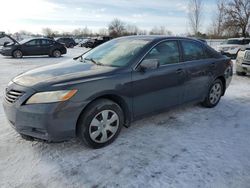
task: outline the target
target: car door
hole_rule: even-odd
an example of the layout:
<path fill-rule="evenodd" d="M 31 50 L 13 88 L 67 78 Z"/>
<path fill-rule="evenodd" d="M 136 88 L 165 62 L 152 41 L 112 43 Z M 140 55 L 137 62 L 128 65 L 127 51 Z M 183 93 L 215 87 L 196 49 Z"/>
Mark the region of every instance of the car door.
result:
<path fill-rule="evenodd" d="M 183 60 L 185 63 L 185 69 L 187 73 L 187 79 L 185 83 L 184 103 L 185 102 L 186 102 L 203 99 L 205 95 L 213 78 L 213 72 L 216 68 L 215 58 L 211 58 L 206 55 L 205 48 L 200 42 L 198 42 L 191 40 L 181 40 L 181 45 L 183 53 Z"/>
<path fill-rule="evenodd" d="M 53 43 L 51 40 L 45 39 L 41 39 L 41 50 L 40 48 L 41 55 L 48 55 L 50 52 L 51 47 L 52 49 Z"/>
<path fill-rule="evenodd" d="M 140 116 L 144 114 L 151 113 L 172 106 L 182 103 L 182 93 L 184 92 L 185 72 L 183 65 L 180 61 L 180 54 L 178 42 L 174 40 L 169 40 L 161 42 L 151 49 L 149 53 L 145 56 L 137 68 L 132 73 L 132 80 L 133 102 L 134 117 Z M 141 71 L 139 67 L 143 65 L 146 60 L 155 60 L 159 61 L 159 67 L 155 69 L 149 69 Z"/>
<path fill-rule="evenodd" d="M 41 48 L 40 43 L 40 39 L 35 39 L 31 40 L 25 43 L 22 48 L 23 54 L 28 55 L 39 55 Z"/>

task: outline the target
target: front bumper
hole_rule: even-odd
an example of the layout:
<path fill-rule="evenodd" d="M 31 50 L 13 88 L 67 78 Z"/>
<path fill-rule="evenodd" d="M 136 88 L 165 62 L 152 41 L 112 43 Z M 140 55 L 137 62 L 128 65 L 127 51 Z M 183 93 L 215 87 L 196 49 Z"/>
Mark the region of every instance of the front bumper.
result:
<path fill-rule="evenodd" d="M 250 73 L 250 61 L 246 61 L 242 60 L 244 61 L 236 61 L 236 70 L 237 72 L 241 72 Z"/>
<path fill-rule="evenodd" d="M 11 49 L 7 50 L 5 49 L 1 49 L 0 52 L 1 55 L 6 56 L 12 56 L 12 50 Z"/>
<path fill-rule="evenodd" d="M 86 105 L 82 103 L 69 102 L 71 101 L 53 103 L 45 104 L 32 104 L 26 105 L 25 102 L 31 95 L 35 93 L 35 90 L 18 85 L 14 83 L 7 88 L 25 92 L 15 103 L 11 103 L 4 99 L 3 104 L 4 110 L 8 120 L 14 129 L 19 133 L 41 139 L 51 141 L 60 141 L 67 140 L 75 136 L 77 120 L 82 110 Z"/>

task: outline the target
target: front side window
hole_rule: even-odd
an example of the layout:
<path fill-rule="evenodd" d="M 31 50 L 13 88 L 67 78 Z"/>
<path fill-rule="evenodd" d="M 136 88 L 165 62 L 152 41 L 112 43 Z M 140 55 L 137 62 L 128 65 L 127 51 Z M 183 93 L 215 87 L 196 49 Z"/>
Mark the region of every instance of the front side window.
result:
<path fill-rule="evenodd" d="M 177 41 L 165 41 L 167 42 L 163 42 L 157 45 L 148 53 L 144 59 L 154 59 L 158 60 L 160 65 L 171 64 L 175 63 L 179 63 L 180 61 L 180 56 L 179 52 L 178 45 Z"/>
<path fill-rule="evenodd" d="M 204 50 L 203 52 L 203 47 L 199 44 L 195 42 L 189 41 L 181 41 L 182 46 L 183 50 L 183 54 L 185 62 L 186 61 L 190 61 L 204 59 L 205 57 Z"/>
<path fill-rule="evenodd" d="M 93 63 L 93 61 L 101 65 L 108 66 L 123 67 L 127 65 L 132 59 L 135 56 L 139 53 L 140 53 L 141 49 L 146 46 L 149 42 L 152 42 L 150 40 L 142 39 L 117 39 L 109 42 L 107 42 L 95 48 L 83 56 L 83 59 L 87 61 L 91 60 Z"/>
<path fill-rule="evenodd" d="M 32 40 L 28 42 L 25 44 L 28 46 L 35 46 L 40 45 L 39 40 Z"/>

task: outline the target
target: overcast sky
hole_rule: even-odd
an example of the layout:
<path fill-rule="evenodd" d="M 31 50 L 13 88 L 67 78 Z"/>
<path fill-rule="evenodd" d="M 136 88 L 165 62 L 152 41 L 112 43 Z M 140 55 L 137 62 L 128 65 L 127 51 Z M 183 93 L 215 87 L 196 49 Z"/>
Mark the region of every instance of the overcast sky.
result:
<path fill-rule="evenodd" d="M 188 0 L 0 0 L 1 4 L 0 17 L 0 31 L 11 32 L 15 32 L 21 30 L 25 30 L 41 34 L 42 28 L 49 27 L 54 30 L 63 31 L 71 31 L 77 28 L 82 28 L 86 26 L 95 31 L 97 31 L 101 28 L 107 27 L 108 23 L 114 18 L 118 18 L 129 24 L 135 24 L 140 28 L 149 30 L 155 26 L 165 26 L 175 34 L 180 34 L 188 32 L 187 21 L 187 8 Z M 203 33 L 207 30 L 216 8 L 216 0 L 203 0 L 204 4 L 203 22 Z"/>

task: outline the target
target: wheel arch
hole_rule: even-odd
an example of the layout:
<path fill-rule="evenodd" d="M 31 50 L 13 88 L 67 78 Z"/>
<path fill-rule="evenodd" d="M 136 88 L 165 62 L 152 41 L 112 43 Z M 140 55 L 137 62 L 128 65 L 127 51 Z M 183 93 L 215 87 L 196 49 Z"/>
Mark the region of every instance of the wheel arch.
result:
<path fill-rule="evenodd" d="M 99 99 L 107 99 L 112 101 L 116 103 L 120 106 L 123 111 L 124 115 L 124 125 L 125 127 L 129 127 L 131 122 L 132 118 L 130 111 L 129 105 L 123 97 L 116 94 L 115 94 L 109 93 L 111 94 L 103 94 L 96 97 L 89 102 L 82 110 L 79 116 L 78 117 L 76 124 L 76 128 L 75 129 L 77 134 L 79 120 L 80 120 L 81 115 L 85 113 L 86 109 L 95 101 Z"/>
<path fill-rule="evenodd" d="M 218 76 L 215 80 L 219 79 L 219 81 L 220 79 L 223 85 L 223 91 L 222 96 L 224 96 L 226 89 L 226 78 L 225 80 L 224 76 Z"/>

